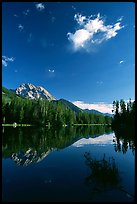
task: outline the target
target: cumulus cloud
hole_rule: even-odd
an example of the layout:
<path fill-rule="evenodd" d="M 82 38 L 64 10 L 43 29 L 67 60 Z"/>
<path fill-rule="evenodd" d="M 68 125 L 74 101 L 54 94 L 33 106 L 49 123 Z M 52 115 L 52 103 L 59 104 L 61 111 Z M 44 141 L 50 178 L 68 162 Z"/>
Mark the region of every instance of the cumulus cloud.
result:
<path fill-rule="evenodd" d="M 72 42 L 73 45 L 75 50 L 77 50 L 83 47 L 85 48 L 90 45 L 93 44 L 99 44 L 110 39 L 118 34 L 118 30 L 119 30 L 125 27 L 121 25 L 122 18 L 120 18 L 118 22 L 114 24 L 110 25 L 105 25 L 105 20 L 103 20 L 103 16 L 102 18 L 99 13 L 95 16 L 96 15 L 92 16 L 92 15 L 88 17 L 80 15 L 79 13 L 74 15 L 74 20 L 77 22 L 78 28 L 74 33 L 69 32 L 67 33 L 68 39 L 68 40 Z M 94 16 L 94 20 L 93 18 Z"/>
<path fill-rule="evenodd" d="M 72 41 L 74 45 L 74 46 L 77 50 L 79 47 L 84 47 L 85 46 L 87 41 L 90 40 L 91 36 L 89 32 L 87 30 L 83 29 L 81 29 L 77 30 L 73 35 L 72 33 L 68 33 L 68 39 Z"/>
<path fill-rule="evenodd" d="M 9 62 L 13 62 L 15 59 L 16 58 L 10 57 L 10 58 L 6 56 L 2 56 L 2 65 L 6 67 L 7 67 Z"/>
<path fill-rule="evenodd" d="M 117 23 L 113 25 L 115 26 L 107 26 L 106 29 L 107 27 L 105 37 L 106 40 L 116 36 L 117 35 L 117 31 L 124 27 L 125 26 L 120 26 L 120 22 Z"/>
<path fill-rule="evenodd" d="M 82 101 L 76 101 L 72 102 L 73 104 L 84 110 L 85 109 L 90 109 L 88 110 L 94 109 L 99 111 L 103 113 L 108 113 L 112 114 L 112 110 L 113 108 L 112 104 L 107 104 L 102 102 L 96 103 L 85 103 Z"/>
<path fill-rule="evenodd" d="M 120 63 L 120 64 L 124 62 L 122 59 L 119 63 Z"/>
<path fill-rule="evenodd" d="M 24 26 L 20 24 L 18 26 L 19 31 L 22 31 L 24 28 Z"/>
<path fill-rule="evenodd" d="M 36 4 L 35 5 L 37 10 L 42 11 L 45 9 L 45 5 L 42 3 L 38 3 Z"/>
<path fill-rule="evenodd" d="M 86 21 L 86 16 L 82 16 L 81 14 L 75 14 L 74 16 L 74 20 L 76 20 L 79 25 L 85 24 L 84 23 L 85 19 Z"/>

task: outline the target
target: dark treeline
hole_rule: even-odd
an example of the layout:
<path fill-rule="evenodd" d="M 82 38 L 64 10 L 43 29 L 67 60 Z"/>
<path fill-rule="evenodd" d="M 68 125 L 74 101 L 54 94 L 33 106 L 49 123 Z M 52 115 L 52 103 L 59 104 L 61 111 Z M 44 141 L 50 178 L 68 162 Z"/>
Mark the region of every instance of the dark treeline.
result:
<path fill-rule="evenodd" d="M 113 102 L 113 109 L 115 114 L 112 121 L 112 129 L 114 130 L 116 138 L 114 142 L 115 142 L 114 145 L 115 151 L 120 152 L 126 153 L 128 148 L 132 149 L 133 154 L 135 150 L 135 101 L 133 102 L 131 102 L 131 98 L 127 104 L 126 104 L 124 100 L 121 99 L 119 102 L 118 100 Z"/>
<path fill-rule="evenodd" d="M 73 111 L 60 102 L 56 103 L 52 101 L 50 102 L 46 100 L 33 100 L 18 98 L 13 98 L 11 102 L 6 103 L 8 102 L 3 98 L 2 99 L 2 113 L 3 123 L 10 124 L 14 123 L 15 122 L 19 124 L 23 124 L 44 125 L 49 125 L 57 127 L 65 125 L 82 124 L 111 124 L 112 117 L 95 114 L 91 114 L 84 112 L 79 112 L 77 113 Z"/>
<path fill-rule="evenodd" d="M 131 102 L 131 98 L 127 104 L 125 102 L 122 98 L 120 101 L 116 100 L 117 101 L 113 101 L 113 111 L 115 114 L 112 121 L 112 126 L 113 130 L 115 130 L 118 135 L 118 133 L 122 134 L 121 133 L 134 135 L 135 127 L 135 101 L 133 102 Z"/>
<path fill-rule="evenodd" d="M 122 152 L 124 154 L 126 153 L 128 149 L 131 149 L 133 154 L 135 153 L 135 139 L 134 134 L 130 134 L 129 131 L 125 132 L 127 131 L 122 131 L 118 129 L 113 132 L 115 132 L 115 136 L 116 136 L 114 140 L 113 139 L 114 144 L 114 148 L 116 152 Z"/>

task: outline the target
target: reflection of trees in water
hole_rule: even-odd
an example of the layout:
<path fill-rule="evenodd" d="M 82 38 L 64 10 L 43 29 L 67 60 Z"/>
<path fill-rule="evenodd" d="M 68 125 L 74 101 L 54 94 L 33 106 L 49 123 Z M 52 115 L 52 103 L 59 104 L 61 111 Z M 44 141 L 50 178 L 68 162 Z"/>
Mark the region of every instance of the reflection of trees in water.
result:
<path fill-rule="evenodd" d="M 129 133 L 130 132 L 123 131 L 116 129 L 118 130 L 113 131 L 115 132 L 116 139 L 115 137 L 114 144 L 114 148 L 116 152 L 120 152 L 122 151 L 124 155 L 127 152 L 128 148 L 132 150 L 133 154 L 135 153 L 135 139 L 134 135 Z"/>
<path fill-rule="evenodd" d="M 17 127 L 13 129 L 12 127 L 5 127 L 2 138 L 3 155 L 4 157 L 8 156 L 9 157 L 13 153 L 17 153 L 21 151 L 25 152 L 29 150 L 31 147 L 32 151 L 36 151 L 42 153 L 42 152 L 46 152 L 52 149 L 60 149 L 68 146 L 72 144 L 82 137 L 95 137 L 99 135 L 104 134 L 106 130 L 111 132 L 111 129 L 108 129 L 106 128 L 108 127 L 100 126 L 82 126 L 78 127 L 68 127 L 56 129 L 49 128 L 51 129 L 46 128 L 22 127 Z"/>
<path fill-rule="evenodd" d="M 98 160 L 91 158 L 91 156 L 89 152 L 85 152 L 84 156 L 86 159 L 86 165 L 90 168 L 91 172 L 91 174 L 86 178 L 86 182 L 89 184 L 90 183 L 94 184 L 96 189 L 100 189 L 104 190 L 111 187 L 119 187 L 120 183 L 120 178 L 118 169 L 116 165 L 115 160 L 113 157 L 111 158 L 107 161 L 105 155 L 105 153 L 102 160 Z"/>
<path fill-rule="evenodd" d="M 81 135 L 79 136 L 88 137 L 96 137 L 105 133 L 107 134 L 111 132 L 111 130 L 112 132 L 111 127 L 102 125 L 95 125 L 93 126 L 77 126 L 76 129 L 77 134 Z"/>
<path fill-rule="evenodd" d="M 128 192 L 124 190 L 121 184 L 121 180 L 119 172 L 117 165 L 116 167 L 115 159 L 112 157 L 107 160 L 105 155 L 104 153 L 103 159 L 99 160 L 93 159 L 90 154 L 90 152 L 85 152 L 84 156 L 86 159 L 86 164 L 90 169 L 91 172 L 90 175 L 85 178 L 85 183 L 91 187 L 92 196 L 93 195 L 98 195 L 98 193 L 105 192 L 111 190 L 115 190 L 117 189 L 121 191 L 122 192 L 126 193 L 126 195 L 132 198 L 133 198 L 133 195 L 129 194 Z"/>

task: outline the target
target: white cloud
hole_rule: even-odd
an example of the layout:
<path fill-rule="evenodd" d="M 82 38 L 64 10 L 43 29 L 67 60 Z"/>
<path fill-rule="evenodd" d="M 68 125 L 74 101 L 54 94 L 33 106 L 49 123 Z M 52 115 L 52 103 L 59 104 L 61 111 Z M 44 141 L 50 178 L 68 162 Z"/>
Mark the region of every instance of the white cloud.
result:
<path fill-rule="evenodd" d="M 30 11 L 28 8 L 27 10 L 23 12 L 24 15 L 28 15 Z"/>
<path fill-rule="evenodd" d="M 103 113 L 108 113 L 112 114 L 112 110 L 113 108 L 112 104 L 108 104 L 103 102 L 95 103 L 85 103 L 82 101 L 76 101 L 72 102 L 72 103 L 82 109 L 90 109 L 88 110 L 94 109 L 99 111 Z"/>
<path fill-rule="evenodd" d="M 29 33 L 28 40 L 27 38 L 28 42 L 30 42 L 32 41 L 32 33 Z"/>
<path fill-rule="evenodd" d="M 99 44 L 111 38 L 116 36 L 118 32 L 117 31 L 125 27 L 121 25 L 122 18 L 119 19 L 119 22 L 116 23 L 112 25 L 105 25 L 105 22 L 98 12 L 96 18 L 94 14 L 94 19 L 91 19 L 92 15 L 88 17 L 80 15 L 79 13 L 74 15 L 74 21 L 75 19 L 78 25 L 78 29 L 73 33 L 68 32 L 67 34 L 68 38 L 73 44 L 75 50 L 77 50 L 83 47 L 84 48 L 92 44 Z"/>
<path fill-rule="evenodd" d="M 10 58 L 6 56 L 2 56 L 2 65 L 6 67 L 8 66 L 8 62 L 12 62 L 16 59 L 12 57 Z"/>
<path fill-rule="evenodd" d="M 129 100 L 125 100 L 126 104 L 130 101 Z M 134 102 L 136 100 L 131 99 L 131 102 Z"/>
<path fill-rule="evenodd" d="M 122 17 L 118 18 L 117 22 L 118 21 L 122 21 L 124 16 L 120 16 Z"/>
<path fill-rule="evenodd" d="M 117 23 L 113 25 L 115 26 L 111 27 L 108 27 L 107 25 L 106 35 L 105 33 L 106 40 L 116 36 L 117 34 L 117 32 L 115 31 L 117 31 L 124 27 L 125 26 L 120 26 L 120 22 Z"/>
<path fill-rule="evenodd" d="M 53 15 L 51 18 L 51 22 L 54 23 L 56 19 Z"/>
<path fill-rule="evenodd" d="M 35 5 L 37 10 L 41 11 L 45 9 L 45 5 L 42 3 L 38 3 L 36 4 Z"/>
<path fill-rule="evenodd" d="M 76 20 L 79 25 L 85 24 L 84 23 L 85 19 L 86 21 L 86 16 L 82 16 L 81 14 L 75 14 L 74 16 L 74 20 Z"/>
<path fill-rule="evenodd" d="M 72 5 L 72 9 L 75 10 L 77 9 Z"/>
<path fill-rule="evenodd" d="M 24 28 L 24 26 L 20 24 L 18 26 L 19 31 L 22 31 Z"/>
<path fill-rule="evenodd" d="M 86 43 L 91 37 L 90 33 L 86 30 L 84 29 L 79 29 L 81 30 L 77 30 L 74 34 L 70 33 L 68 33 L 68 38 L 71 42 L 72 41 L 73 44 L 75 49 L 78 49 L 79 47 L 83 47 L 87 44 Z"/>
<path fill-rule="evenodd" d="M 120 64 L 124 62 L 122 59 L 119 63 L 120 63 Z"/>
<path fill-rule="evenodd" d="M 8 65 L 6 61 L 2 59 L 2 65 L 4 65 L 6 67 Z"/>
<path fill-rule="evenodd" d="M 106 29 L 106 26 L 105 28 L 103 20 L 100 19 L 100 14 L 98 14 L 96 18 L 93 20 L 89 20 L 91 19 L 87 20 L 87 22 L 84 27 L 90 32 L 93 33 L 93 34 L 98 32 L 99 31 L 103 31 L 103 33 Z"/>
<path fill-rule="evenodd" d="M 48 71 L 51 73 L 54 73 L 55 72 L 54 68 L 53 70 L 49 69 Z"/>
<path fill-rule="evenodd" d="M 14 14 L 14 17 L 18 18 L 18 15 L 16 14 Z"/>
<path fill-rule="evenodd" d="M 47 77 L 51 79 L 55 78 L 56 74 L 55 73 L 55 69 L 49 69 L 45 71 L 49 73 L 46 74 Z"/>
<path fill-rule="evenodd" d="M 102 85 L 103 83 L 103 81 L 97 81 L 96 84 L 98 85 Z"/>

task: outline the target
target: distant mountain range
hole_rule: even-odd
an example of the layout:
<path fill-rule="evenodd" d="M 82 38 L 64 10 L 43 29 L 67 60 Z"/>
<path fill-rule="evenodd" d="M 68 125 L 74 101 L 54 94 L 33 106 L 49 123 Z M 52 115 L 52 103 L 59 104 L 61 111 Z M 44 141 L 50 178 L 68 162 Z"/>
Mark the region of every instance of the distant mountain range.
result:
<path fill-rule="evenodd" d="M 85 112 L 91 113 L 100 114 L 106 116 L 111 116 L 109 117 L 113 116 L 113 114 L 107 113 L 103 113 L 99 111 L 93 109 L 89 110 L 90 109 L 84 109 Z"/>
<path fill-rule="evenodd" d="M 60 99 L 53 102 L 59 103 L 57 102 L 59 102 L 63 103 L 66 107 L 72 110 L 77 113 L 79 112 L 83 112 L 83 110 L 76 106 L 72 103 L 64 99 Z"/>
<path fill-rule="evenodd" d="M 35 100 L 40 99 L 44 99 L 50 101 L 54 102 L 52 103 L 56 103 L 60 102 L 63 103 L 66 107 L 78 113 L 79 112 L 83 112 L 99 114 L 106 116 L 110 116 L 110 118 L 113 114 L 99 112 L 99 111 L 93 109 L 91 110 L 87 109 L 83 110 L 78 107 L 72 103 L 64 99 L 55 100 L 57 99 L 49 93 L 46 89 L 41 86 L 34 86 L 33 84 L 29 83 L 26 84 L 24 83 L 17 88 L 15 90 L 11 89 L 10 90 L 4 87 L 2 87 L 2 97 L 9 102 L 15 97 L 21 97 L 23 99 L 27 98 Z"/>

